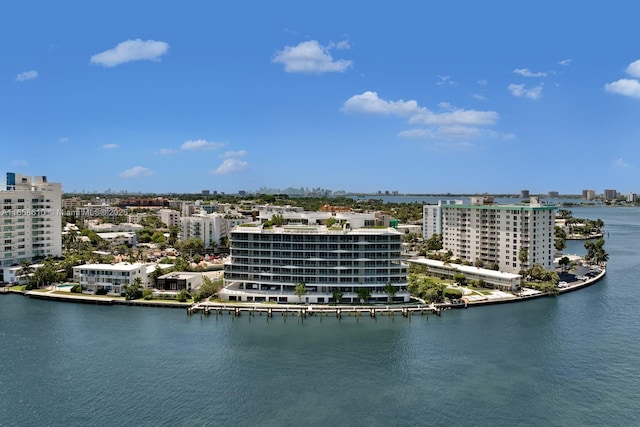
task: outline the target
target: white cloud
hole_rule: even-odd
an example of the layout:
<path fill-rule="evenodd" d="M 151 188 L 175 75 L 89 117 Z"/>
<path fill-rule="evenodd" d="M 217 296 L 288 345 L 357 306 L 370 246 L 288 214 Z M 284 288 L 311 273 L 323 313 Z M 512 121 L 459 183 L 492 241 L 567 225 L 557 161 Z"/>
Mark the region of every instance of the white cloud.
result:
<path fill-rule="evenodd" d="M 227 174 L 245 172 L 248 168 L 248 163 L 237 159 L 230 158 L 225 160 L 217 169 L 210 171 L 210 174 L 215 175 L 223 175 Z"/>
<path fill-rule="evenodd" d="M 487 99 L 486 97 L 480 94 L 475 94 L 472 96 L 476 99 L 483 101 Z"/>
<path fill-rule="evenodd" d="M 612 167 L 615 168 L 626 168 L 630 167 L 630 164 L 626 163 L 623 158 L 618 158 L 612 162 Z"/>
<path fill-rule="evenodd" d="M 433 125 L 492 125 L 496 123 L 499 118 L 499 114 L 494 111 L 483 111 L 473 110 L 455 109 L 451 111 L 440 113 L 435 113 L 428 110 L 424 109 L 419 113 L 410 118 L 410 123 Z"/>
<path fill-rule="evenodd" d="M 605 84 L 605 90 L 611 93 L 615 93 L 636 98 L 640 98 L 640 81 L 633 79 L 620 79 L 620 80 L 610 83 Z"/>
<path fill-rule="evenodd" d="M 350 42 L 348 40 L 344 40 L 338 42 L 333 45 L 338 50 L 347 50 L 351 48 Z"/>
<path fill-rule="evenodd" d="M 477 83 L 478 85 L 485 86 L 489 83 L 488 82 L 487 80 L 478 80 Z"/>
<path fill-rule="evenodd" d="M 21 167 L 24 167 L 28 165 L 27 161 L 25 160 L 14 160 L 13 163 L 13 165 Z"/>
<path fill-rule="evenodd" d="M 38 72 L 34 70 L 29 70 L 31 71 L 26 71 L 18 74 L 15 80 L 18 82 L 23 82 L 35 79 L 38 77 Z"/>
<path fill-rule="evenodd" d="M 61 137 L 59 138 L 58 139 L 58 140 L 60 144 L 64 144 L 68 142 L 69 142 L 70 139 L 67 137 Z"/>
<path fill-rule="evenodd" d="M 405 116 L 414 114 L 420 110 L 416 101 L 412 100 L 408 101 L 401 100 L 397 101 L 386 101 L 378 97 L 377 92 L 367 91 L 359 95 L 354 95 L 345 102 L 342 109 L 346 113 L 352 113 L 375 114 L 392 115 L 390 114 Z"/>
<path fill-rule="evenodd" d="M 180 148 L 183 150 L 215 150 L 220 148 L 226 145 L 223 143 L 207 141 L 202 139 L 196 140 L 190 140 L 183 143 Z"/>
<path fill-rule="evenodd" d="M 240 150 L 236 151 L 228 151 L 224 153 L 220 154 L 220 156 L 218 157 L 225 158 L 229 158 L 242 157 L 247 156 L 248 152 L 244 150 Z"/>
<path fill-rule="evenodd" d="M 457 82 L 453 81 L 450 76 L 443 76 L 439 75 L 437 76 L 439 80 L 435 83 L 438 85 L 444 85 L 453 86 L 457 86 Z"/>
<path fill-rule="evenodd" d="M 489 129 L 485 129 L 471 126 L 454 125 L 452 126 L 439 126 L 434 129 L 415 128 L 407 131 L 400 132 L 398 136 L 409 139 L 424 139 L 447 140 L 451 141 L 456 140 L 471 140 L 483 137 L 487 138 L 508 140 L 513 139 L 515 135 L 508 133 L 500 133 Z"/>
<path fill-rule="evenodd" d="M 558 62 L 558 64 L 562 66 L 569 66 L 571 64 L 572 60 L 573 59 L 565 59 Z"/>
<path fill-rule="evenodd" d="M 435 135 L 432 130 L 428 129 L 418 128 L 402 131 L 397 135 L 403 138 L 412 139 L 418 139 L 433 138 Z"/>
<path fill-rule="evenodd" d="M 139 166 L 135 166 L 135 167 L 128 169 L 124 171 L 119 174 L 121 177 L 128 178 L 138 177 L 145 176 L 149 176 L 153 175 L 153 171 L 145 167 Z"/>
<path fill-rule="evenodd" d="M 381 115 L 391 115 L 407 117 L 410 124 L 426 126 L 422 128 L 415 128 L 402 131 L 398 133 L 398 137 L 410 139 L 433 139 L 445 141 L 451 141 L 465 139 L 476 139 L 482 137 L 507 139 L 514 136 L 510 134 L 503 134 L 478 127 L 495 125 L 499 119 L 499 114 L 494 111 L 467 110 L 458 108 L 446 102 L 442 102 L 437 105 L 443 111 L 435 112 L 424 107 L 420 107 L 415 100 L 388 101 L 380 98 L 376 92 L 368 91 L 358 95 L 354 95 L 345 102 L 342 108 L 342 112 L 349 113 L 374 114 Z"/>
<path fill-rule="evenodd" d="M 514 73 L 519 74 L 525 77 L 544 77 L 548 74 L 544 72 L 533 72 L 527 69 L 527 68 L 523 68 L 521 69 L 517 69 L 513 70 Z"/>
<path fill-rule="evenodd" d="M 154 153 L 155 154 L 165 155 L 169 155 L 175 153 L 175 150 L 167 148 L 161 148 L 160 150 Z"/>
<path fill-rule="evenodd" d="M 454 125 L 452 126 L 440 126 L 438 129 L 438 133 L 445 136 L 449 139 L 470 139 L 478 137 L 482 133 L 482 129 L 476 127 L 472 127 L 459 125 Z"/>
<path fill-rule="evenodd" d="M 605 90 L 611 93 L 615 93 L 635 98 L 640 98 L 640 80 L 637 79 L 640 78 L 640 60 L 636 60 L 630 64 L 626 69 L 625 72 L 635 79 L 620 79 L 614 82 L 605 84 Z"/>
<path fill-rule="evenodd" d="M 101 147 L 104 149 L 110 150 L 118 148 L 120 146 L 117 144 L 105 144 Z"/>
<path fill-rule="evenodd" d="M 636 78 L 640 78 L 640 60 L 637 60 L 633 62 L 626 68 L 627 75 L 628 74 L 631 76 Z"/>
<path fill-rule="evenodd" d="M 343 42 L 325 47 L 321 45 L 315 40 L 302 42 L 296 46 L 287 46 L 281 51 L 278 52 L 271 62 L 284 64 L 285 71 L 291 73 L 309 73 L 344 72 L 353 65 L 353 61 L 341 59 L 335 61 L 329 52 L 332 47 L 339 49 L 345 49 L 349 42 Z"/>
<path fill-rule="evenodd" d="M 518 84 L 510 84 L 508 87 L 509 92 L 513 95 L 519 97 L 523 97 L 534 100 L 538 99 L 542 96 L 542 92 L 543 86 L 539 85 L 532 88 L 526 88 L 524 84 L 516 85 Z"/>
<path fill-rule="evenodd" d="M 169 48 L 168 43 L 160 41 L 135 39 L 136 40 L 127 40 L 118 44 L 115 48 L 93 55 L 90 61 L 93 64 L 101 65 L 107 67 L 113 67 L 127 62 L 141 60 L 151 60 L 158 61 L 160 56 L 166 54 Z"/>

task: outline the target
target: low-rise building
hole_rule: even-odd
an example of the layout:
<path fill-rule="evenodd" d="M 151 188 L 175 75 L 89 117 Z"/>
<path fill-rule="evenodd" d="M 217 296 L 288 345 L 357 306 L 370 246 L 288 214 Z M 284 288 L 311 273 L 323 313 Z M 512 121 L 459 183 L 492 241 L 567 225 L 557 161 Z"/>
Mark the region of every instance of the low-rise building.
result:
<path fill-rule="evenodd" d="M 100 233 L 96 233 L 99 237 L 108 242 L 112 245 L 119 245 L 136 246 L 137 242 L 137 237 L 136 233 L 132 232 L 102 232 Z"/>
<path fill-rule="evenodd" d="M 80 283 L 85 290 L 92 292 L 96 292 L 103 289 L 112 294 L 120 294 L 125 292 L 124 286 L 133 284 L 138 277 L 144 289 L 151 287 L 150 275 L 156 268 L 156 264 L 132 263 L 123 262 L 115 264 L 86 264 L 73 267 L 73 272 L 74 282 Z"/>
<path fill-rule="evenodd" d="M 196 272 L 172 272 L 158 277 L 156 283 L 155 288 L 158 290 L 179 291 L 185 289 L 189 291 L 197 289 L 202 283 L 203 277 L 202 273 Z"/>
<path fill-rule="evenodd" d="M 414 258 L 407 261 L 418 265 L 422 265 L 427 267 L 431 275 L 439 277 L 453 278 L 457 274 L 463 274 L 466 280 L 481 280 L 485 285 L 489 285 L 493 288 L 505 291 L 515 292 L 520 289 L 522 279 L 520 275 L 512 273 L 503 272 L 471 266 L 452 263 L 445 263 L 442 261 L 423 258 Z"/>

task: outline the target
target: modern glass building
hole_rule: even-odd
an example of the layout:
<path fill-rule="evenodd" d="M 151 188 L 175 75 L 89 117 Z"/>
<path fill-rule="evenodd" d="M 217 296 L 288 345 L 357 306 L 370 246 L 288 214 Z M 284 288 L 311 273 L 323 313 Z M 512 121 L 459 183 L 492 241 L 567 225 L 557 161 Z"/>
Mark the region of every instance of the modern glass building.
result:
<path fill-rule="evenodd" d="M 409 301 L 406 266 L 401 263 L 401 241 L 402 233 L 390 227 L 364 227 L 352 228 L 352 224 L 369 223 L 353 215 L 354 221 L 343 220 L 331 226 L 309 222 L 309 216 L 305 215 L 307 224 L 292 224 L 280 226 L 269 226 L 253 223 L 235 227 L 231 232 L 231 259 L 225 264 L 224 287 L 220 294 L 221 299 L 234 301 L 296 303 L 326 303 L 337 302 L 335 297 L 341 297 L 339 302 L 350 303 L 360 302 L 363 287 L 368 290 L 367 302 L 386 302 L 391 298 L 384 288 L 390 284 L 395 287 L 394 301 Z M 294 290 L 298 284 L 304 284 L 306 294 L 298 296 Z M 340 216 L 348 219 L 349 214 Z"/>

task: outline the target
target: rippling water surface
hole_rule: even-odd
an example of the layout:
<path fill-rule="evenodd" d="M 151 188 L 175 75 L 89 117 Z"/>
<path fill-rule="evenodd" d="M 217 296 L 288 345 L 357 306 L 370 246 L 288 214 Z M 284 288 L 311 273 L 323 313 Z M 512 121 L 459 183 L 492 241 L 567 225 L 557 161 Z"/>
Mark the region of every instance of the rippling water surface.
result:
<path fill-rule="evenodd" d="M 308 318 L 303 322 L 296 318 L 187 316 L 183 310 L 97 306 L 33 300 L 19 296 L 0 296 L 0 425 L 269 425 L 521 425 L 640 425 L 640 367 L 638 278 L 640 247 L 640 209 L 584 208 L 574 210 L 574 216 L 604 219 L 608 233 L 606 248 L 611 257 L 607 277 L 594 286 L 570 294 L 522 303 L 449 311 L 438 317 L 360 319 Z M 573 253 L 581 251 L 581 243 L 572 243 Z"/>

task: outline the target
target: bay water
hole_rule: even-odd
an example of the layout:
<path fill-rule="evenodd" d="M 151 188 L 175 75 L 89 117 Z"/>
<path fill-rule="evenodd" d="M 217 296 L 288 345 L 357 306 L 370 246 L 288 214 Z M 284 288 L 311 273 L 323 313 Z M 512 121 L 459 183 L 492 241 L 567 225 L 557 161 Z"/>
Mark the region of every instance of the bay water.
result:
<path fill-rule="evenodd" d="M 640 425 L 640 312 L 639 308 L 640 208 L 572 208 L 574 216 L 603 220 L 606 225 L 606 249 L 610 256 L 606 278 L 591 287 L 568 294 L 519 303 L 446 311 L 440 316 L 357 318 L 310 317 L 222 316 L 190 316 L 182 309 L 87 305 L 36 300 L 16 295 L 0 295 L 0 426 L 174 425 L 268 425 L 423 425 L 526 426 Z M 570 242 L 567 253 L 583 253 L 582 242 Z"/>

